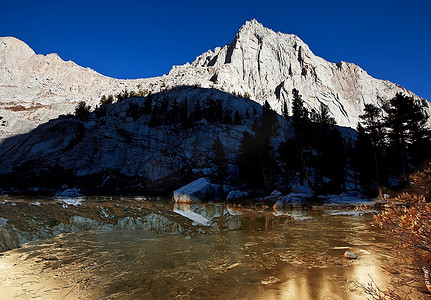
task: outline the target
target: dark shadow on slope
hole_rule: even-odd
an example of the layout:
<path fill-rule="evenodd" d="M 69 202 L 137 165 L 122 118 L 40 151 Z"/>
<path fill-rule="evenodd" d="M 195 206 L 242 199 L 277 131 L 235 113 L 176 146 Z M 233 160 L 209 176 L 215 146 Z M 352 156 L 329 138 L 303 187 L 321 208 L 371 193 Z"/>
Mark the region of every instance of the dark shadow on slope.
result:
<path fill-rule="evenodd" d="M 214 130 L 219 132 L 244 131 L 252 132 L 255 121 L 262 113 L 262 106 L 252 100 L 235 96 L 223 91 L 192 86 L 181 86 L 148 96 L 131 98 L 96 109 L 86 121 L 64 116 L 51 120 L 28 133 L 11 137 L 2 142 L 0 146 L 0 189 L 8 193 L 48 193 L 78 186 L 85 194 L 118 194 L 169 193 L 179 186 L 202 175 L 193 172 L 194 160 L 207 153 L 196 153 L 190 157 L 189 153 L 195 145 L 191 145 L 184 154 L 182 140 L 190 141 L 194 135 L 207 134 L 210 139 Z M 171 151 L 168 146 L 162 151 L 156 147 L 169 137 L 178 149 L 178 153 L 173 154 L 169 172 L 161 172 L 156 179 L 150 178 L 140 169 L 148 169 L 145 164 L 139 169 L 132 167 L 144 155 L 153 156 L 151 160 L 157 160 L 159 156 L 164 157 L 163 151 Z M 355 136 L 355 129 L 338 127 L 347 136 Z M 290 121 L 278 116 L 279 121 L 288 131 Z M 145 111 L 145 105 L 151 102 L 149 111 Z M 237 111 L 240 118 L 234 118 Z M 236 153 L 229 153 L 235 159 Z"/>

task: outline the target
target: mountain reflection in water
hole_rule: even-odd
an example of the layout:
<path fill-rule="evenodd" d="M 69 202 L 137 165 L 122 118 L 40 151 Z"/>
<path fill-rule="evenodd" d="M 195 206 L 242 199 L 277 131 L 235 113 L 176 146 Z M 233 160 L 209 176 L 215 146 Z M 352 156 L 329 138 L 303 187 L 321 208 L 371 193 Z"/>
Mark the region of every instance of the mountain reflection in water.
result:
<path fill-rule="evenodd" d="M 365 284 L 371 281 L 369 275 L 379 284 L 385 286 L 387 278 L 380 266 L 393 259 L 390 255 L 390 242 L 373 224 L 372 216 L 368 214 L 352 216 L 348 214 L 331 215 L 331 211 L 315 210 L 282 212 L 223 206 L 219 204 L 175 204 L 162 201 L 139 200 L 124 198 L 114 198 L 107 200 L 88 199 L 75 206 L 67 205 L 48 199 L 40 199 L 38 205 L 34 205 L 34 200 L 16 200 L 1 204 L 1 211 L 14 220 L 14 206 L 30 220 L 25 224 L 43 224 L 37 218 L 44 219 L 48 215 L 62 216 L 64 223 L 52 222 L 60 235 L 42 241 L 29 243 L 18 249 L 5 252 L 0 258 L 0 295 L 6 299 L 50 298 L 55 299 L 197 299 L 366 299 L 362 290 L 357 288 L 358 281 Z M 342 255 L 348 249 L 359 255 L 358 260 L 347 260 Z M 80 227 L 71 223 L 80 221 L 87 222 L 86 230 L 76 230 Z M 68 228 L 68 234 L 61 234 L 60 228 Z M 46 224 L 41 230 L 48 230 Z"/>

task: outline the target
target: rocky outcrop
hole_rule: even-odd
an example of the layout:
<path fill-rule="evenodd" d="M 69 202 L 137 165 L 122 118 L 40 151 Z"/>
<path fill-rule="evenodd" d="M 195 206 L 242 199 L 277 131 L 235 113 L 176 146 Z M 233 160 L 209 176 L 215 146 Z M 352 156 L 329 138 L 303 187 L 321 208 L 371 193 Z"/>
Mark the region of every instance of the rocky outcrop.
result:
<path fill-rule="evenodd" d="M 9 136 L 24 133 L 49 120 L 57 117 L 62 114 L 73 112 L 74 108 L 79 101 L 85 101 L 94 107 L 98 104 L 102 95 L 116 94 L 127 89 L 137 91 L 140 84 L 148 86 L 145 80 L 120 80 L 104 76 L 91 69 L 81 67 L 71 61 L 64 61 L 56 54 L 38 55 L 25 43 L 13 37 L 0 37 L 0 118 L 0 139 Z"/>
<path fill-rule="evenodd" d="M 152 180 L 160 180 L 168 176 L 173 176 L 177 173 L 185 174 L 185 169 L 192 164 L 196 171 L 203 170 L 211 171 L 214 167 L 212 160 L 213 155 L 212 144 L 217 136 L 221 139 L 230 161 L 234 162 L 244 132 L 250 132 L 254 120 L 244 120 L 244 125 L 228 125 L 213 123 L 202 120 L 198 125 L 183 131 L 180 123 L 172 124 L 162 124 L 156 128 L 150 125 L 151 115 L 142 115 L 135 120 L 126 115 L 132 102 L 142 106 L 143 99 L 137 98 L 106 106 L 105 116 L 99 116 L 94 112 L 86 122 L 71 118 L 62 117 L 41 125 L 29 133 L 7 139 L 0 146 L 0 175 L 14 171 L 20 177 L 16 180 L 23 183 L 27 170 L 30 175 L 37 174 L 53 167 L 57 168 L 52 181 L 45 179 L 41 184 L 49 183 L 59 179 L 59 170 L 67 170 L 75 176 L 85 176 L 93 174 L 104 173 L 103 177 L 90 178 L 91 184 L 105 190 L 116 184 L 116 177 L 108 172 L 117 172 L 121 175 Z M 181 104 L 189 95 L 188 102 L 190 106 L 200 99 L 202 105 L 207 98 L 223 102 L 223 107 L 227 107 L 233 112 L 238 111 L 245 116 L 245 110 L 261 113 L 261 107 L 255 102 L 215 90 L 192 87 L 183 87 L 152 95 L 153 101 L 158 104 L 163 100 L 167 101 L 170 108 L 174 100 Z M 169 182 L 178 182 L 175 177 Z M 169 188 L 163 185 L 163 190 Z M 188 178 L 188 182 L 195 178 Z M 281 117 L 279 122 L 284 122 Z"/>
<path fill-rule="evenodd" d="M 186 203 L 200 201 L 204 200 L 215 199 L 219 185 L 211 184 L 206 178 L 200 178 L 178 189 L 173 192 L 173 197 L 175 202 Z"/>
<path fill-rule="evenodd" d="M 345 62 L 331 63 L 315 55 L 297 35 L 275 32 L 252 20 L 243 25 L 231 43 L 225 46 L 210 50 L 197 57 L 195 61 L 181 66 L 174 66 L 168 74 L 154 78 L 130 80 L 123 80 L 106 77 L 88 68 L 81 67 L 70 61 L 64 61 L 56 54 L 38 55 L 27 45 L 23 42 L 11 37 L 0 38 L 0 139 L 29 131 L 38 125 L 62 114 L 72 112 L 76 104 L 82 100 L 93 106 L 97 105 L 102 95 L 114 95 L 126 90 L 131 91 L 159 92 L 177 86 L 199 86 L 205 88 L 214 88 L 238 95 L 249 97 L 262 105 L 266 99 L 274 109 L 280 112 L 284 100 L 291 106 L 291 92 L 294 87 L 299 90 L 308 107 L 317 109 L 321 103 L 326 104 L 339 125 L 356 128 L 358 116 L 363 113 L 364 104 L 372 103 L 382 108 L 398 91 L 411 96 L 423 104 L 425 110 L 430 111 L 429 103 L 394 83 L 373 78 L 357 65 Z"/>
<path fill-rule="evenodd" d="M 235 190 L 234 191 L 230 191 L 227 196 L 226 199 L 227 202 L 232 201 L 236 201 L 240 200 L 245 199 L 248 197 L 249 197 L 249 193 L 245 191 Z"/>
<path fill-rule="evenodd" d="M 7 224 L 8 220 L 4 218 L 0 217 L 0 252 L 1 252 L 16 248 L 20 246 L 22 237 L 21 233 L 12 225 Z"/>
<path fill-rule="evenodd" d="M 53 225 L 52 221 L 45 225 L 42 217 L 45 213 L 52 220 L 53 217 L 48 204 L 42 203 L 37 204 L 38 209 L 31 211 L 36 213 L 27 224 L 20 223 L 20 229 L 17 229 L 14 224 L 10 224 L 7 219 L 0 217 L 0 252 L 2 252 L 16 248 L 25 243 L 32 241 L 45 239 L 57 236 L 66 233 L 91 231 L 96 230 L 100 231 L 123 230 L 135 230 L 152 231 L 157 233 L 180 234 L 190 232 L 189 223 L 186 218 L 173 218 L 169 212 L 163 211 L 159 211 L 158 213 L 131 209 L 130 215 L 127 214 L 121 217 L 115 215 L 100 215 L 94 214 L 94 208 L 92 204 L 84 203 L 83 207 L 72 209 L 78 211 L 84 215 L 73 215 L 66 221 Z M 65 215 L 71 213 L 71 209 L 65 206 L 56 206 L 54 214 Z M 3 204 L 3 208 L 11 209 L 12 204 Z M 101 211 L 105 212 L 109 210 L 105 206 Z M 19 211 L 19 207 L 11 210 L 14 212 Z M 87 205 L 92 207 L 89 211 Z"/>
<path fill-rule="evenodd" d="M 399 92 L 409 95 L 420 101 L 420 98 L 396 84 L 383 80 L 373 78 L 357 65 L 345 62 L 331 63 L 315 55 L 303 41 L 295 35 L 275 32 L 252 20 L 243 25 L 235 37 L 231 44 L 205 53 L 200 56 L 191 64 L 173 68 L 169 74 L 174 84 L 179 84 L 179 78 L 188 82 L 221 89 L 229 92 L 248 96 L 262 105 L 266 99 L 279 113 L 285 99 L 291 112 L 292 88 L 298 89 L 302 95 L 309 109 L 318 109 L 321 103 L 326 104 L 339 125 L 355 128 L 366 103 L 370 103 L 382 107 Z M 193 82 L 192 77 L 194 73 L 199 73 L 200 77 L 207 78 L 206 82 Z M 429 112 L 429 102 L 423 101 L 424 109 Z"/>

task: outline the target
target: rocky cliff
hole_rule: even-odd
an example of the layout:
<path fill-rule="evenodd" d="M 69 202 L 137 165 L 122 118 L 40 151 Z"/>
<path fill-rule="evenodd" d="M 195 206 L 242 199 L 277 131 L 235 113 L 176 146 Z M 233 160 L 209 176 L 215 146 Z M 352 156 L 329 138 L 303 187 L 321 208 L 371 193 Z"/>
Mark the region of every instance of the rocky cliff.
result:
<path fill-rule="evenodd" d="M 110 189 L 107 193 L 116 193 L 117 184 L 122 189 L 129 186 L 131 190 L 158 189 L 157 182 L 163 182 L 162 191 L 171 189 L 167 184 L 175 183 L 174 189 L 178 187 L 176 181 L 215 173 L 212 145 L 217 137 L 223 141 L 231 174 L 237 173 L 235 163 L 243 132 L 250 132 L 255 119 L 262 114 L 262 107 L 252 100 L 240 98 L 218 90 L 191 86 L 173 88 L 168 91 L 152 94 L 153 109 L 151 114 L 144 114 L 145 101 L 151 96 L 132 98 L 113 104 L 103 106 L 91 114 L 86 121 L 64 116 L 48 121 L 28 133 L 7 138 L 0 145 L 0 174 L 15 174 L 0 178 L 3 186 L 21 187 L 25 190 L 53 184 L 52 189 L 59 189 L 66 181 L 71 187 L 75 178 L 79 178 L 79 187 L 88 184 L 87 193 Z M 232 120 L 236 111 L 241 116 L 242 124 L 225 124 L 219 121 L 196 120 L 192 126 L 184 128 L 178 114 L 174 118 L 170 116 L 173 112 L 178 113 L 179 109 L 175 109 L 174 105 L 181 107 L 187 100 L 189 107 L 189 117 L 198 102 L 204 107 L 210 99 L 221 104 L 224 110 L 223 117 L 229 112 Z M 279 117 L 280 122 L 286 127 L 287 121 Z M 156 125 L 154 119 L 160 116 L 160 120 Z M 249 114 L 249 121 L 244 117 Z M 166 104 L 167 109 L 160 108 Z"/>
<path fill-rule="evenodd" d="M 343 62 L 335 64 L 314 55 L 307 45 L 296 35 L 275 32 L 252 20 L 243 25 L 231 43 L 198 56 L 194 62 L 179 66 L 174 66 L 169 73 L 160 77 L 131 80 L 123 80 L 106 77 L 88 68 L 81 67 L 70 61 L 63 61 L 57 54 L 37 55 L 27 44 L 12 37 L 0 37 L 0 139 L 10 136 L 27 132 L 39 125 L 62 114 L 70 113 L 79 101 L 85 101 L 94 107 L 98 104 L 102 95 L 114 95 L 126 90 L 131 91 L 145 90 L 155 93 L 177 86 L 197 86 L 205 88 L 213 88 L 237 95 L 246 96 L 261 104 L 267 99 L 271 106 L 280 112 L 284 99 L 290 108 L 292 87 L 299 90 L 309 108 L 318 108 L 321 102 L 326 104 L 339 125 L 355 128 L 365 103 L 372 103 L 383 108 L 386 102 L 399 92 L 412 96 L 423 104 L 425 110 L 430 111 L 429 103 L 394 83 L 373 78 L 355 64 Z"/>
<path fill-rule="evenodd" d="M 326 104 L 339 125 L 355 128 L 358 121 L 358 116 L 363 113 L 364 104 L 371 103 L 381 107 L 398 92 L 411 96 L 418 100 L 420 98 L 398 85 L 387 81 L 373 78 L 357 65 L 345 62 L 331 63 L 315 55 L 300 38 L 292 34 L 275 33 L 253 19 L 241 27 L 231 44 L 205 53 L 200 56 L 190 65 L 174 67 L 169 74 L 175 84 L 188 77 L 188 83 L 192 83 L 192 74 L 197 72 L 205 79 L 202 84 L 241 95 L 248 95 L 262 105 L 266 99 L 279 113 L 284 100 L 288 102 L 290 108 L 292 96 L 291 92 L 294 87 L 302 94 L 308 108 L 318 109 L 321 103 Z M 423 101 L 424 108 L 429 111 L 429 105 L 428 101 Z"/>
<path fill-rule="evenodd" d="M 37 55 L 24 42 L 12 37 L 2 37 L 0 41 L 0 117 L 2 117 L 0 127 L 0 138 L 27 132 L 39 125 L 62 114 L 70 113 L 79 101 L 85 101 L 93 105 L 98 104 L 102 94 L 108 94 L 128 88 L 135 89 L 140 80 L 118 80 L 104 76 L 88 68 L 83 68 L 70 61 L 63 61 L 57 54 Z"/>

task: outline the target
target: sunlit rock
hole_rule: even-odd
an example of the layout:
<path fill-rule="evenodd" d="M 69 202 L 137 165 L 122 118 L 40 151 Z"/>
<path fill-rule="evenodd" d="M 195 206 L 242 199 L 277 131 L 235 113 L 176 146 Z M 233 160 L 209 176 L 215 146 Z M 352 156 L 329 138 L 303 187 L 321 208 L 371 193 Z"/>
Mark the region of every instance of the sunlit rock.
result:
<path fill-rule="evenodd" d="M 394 83 L 374 78 L 356 64 L 346 62 L 332 63 L 315 55 L 305 43 L 296 35 L 277 32 L 265 27 L 254 19 L 247 22 L 241 27 L 231 43 L 206 52 L 196 58 L 194 62 L 172 67 L 169 73 L 163 76 L 143 79 L 125 80 L 106 77 L 89 68 L 84 68 L 71 61 L 64 61 L 56 54 L 38 55 L 25 43 L 13 37 L 0 37 L 0 117 L 0 139 L 13 135 L 24 133 L 62 114 L 71 113 L 79 101 L 85 101 L 93 107 L 100 104 L 101 97 L 128 91 L 147 93 L 164 91 L 176 86 L 199 86 L 205 88 L 214 88 L 252 99 L 260 104 L 267 100 L 271 106 L 280 113 L 285 100 L 291 112 L 292 99 L 291 92 L 295 87 L 302 95 L 308 109 L 318 109 L 321 103 L 326 104 L 339 125 L 355 128 L 366 103 L 383 107 L 395 94 L 400 92 L 412 97 L 424 105 L 424 110 L 430 112 L 429 104 L 411 92 Z"/>
<path fill-rule="evenodd" d="M 344 254 L 344 257 L 348 259 L 357 259 L 358 257 L 355 253 L 348 251 L 347 250 Z"/>
<path fill-rule="evenodd" d="M 218 185 L 212 184 L 204 178 L 200 178 L 178 189 L 173 192 L 173 197 L 176 202 L 193 202 L 202 200 L 206 200 L 215 199 L 216 194 L 219 187 Z"/>

